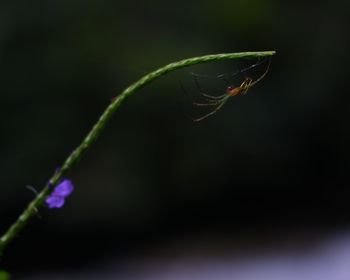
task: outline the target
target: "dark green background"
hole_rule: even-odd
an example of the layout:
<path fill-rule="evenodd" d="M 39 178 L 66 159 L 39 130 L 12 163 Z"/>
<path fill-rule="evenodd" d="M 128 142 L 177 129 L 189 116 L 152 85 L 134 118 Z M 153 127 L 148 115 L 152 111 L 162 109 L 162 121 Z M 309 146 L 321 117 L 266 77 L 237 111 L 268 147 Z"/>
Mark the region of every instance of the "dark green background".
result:
<path fill-rule="evenodd" d="M 257 237 L 262 231 L 283 232 L 305 228 L 333 230 L 350 225 L 349 154 L 349 129 L 348 51 L 350 47 L 348 16 L 350 5 L 345 1 L 209 1 L 60 1 L 0 1 L 0 112 L 1 122 L 0 155 L 1 187 L 0 203 L 1 233 L 11 224 L 34 195 L 25 185 L 40 189 L 69 153 L 79 144 L 113 97 L 131 83 L 146 73 L 170 62 L 189 57 L 215 53 L 262 50 L 277 50 L 268 76 L 245 96 L 231 99 L 220 112 L 200 123 L 193 123 L 185 114 L 196 115 L 180 85 L 184 84 L 189 95 L 199 94 L 188 71 L 213 75 L 236 70 L 245 62 L 230 62 L 209 64 L 179 71 L 160 79 L 138 92 L 124 103 L 95 145 L 69 174 L 77 189 L 62 210 L 44 210 L 9 248 L 2 265 L 14 273 L 33 271 L 75 268 L 98 261 L 111 254 L 119 254 L 120 258 L 144 248 L 156 248 L 162 242 L 191 234 L 195 236 L 217 232 L 233 237 L 243 231 Z M 222 81 L 203 79 L 202 83 L 208 92 L 222 93 L 226 86 Z M 233 83 L 240 84 L 242 77 L 237 76 Z"/>

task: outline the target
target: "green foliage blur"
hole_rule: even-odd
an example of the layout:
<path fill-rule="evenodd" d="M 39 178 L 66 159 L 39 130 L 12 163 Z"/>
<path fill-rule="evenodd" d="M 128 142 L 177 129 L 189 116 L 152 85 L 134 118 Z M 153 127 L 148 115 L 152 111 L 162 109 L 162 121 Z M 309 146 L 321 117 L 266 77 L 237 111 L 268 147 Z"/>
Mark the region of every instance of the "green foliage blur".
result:
<path fill-rule="evenodd" d="M 0 280 L 9 280 L 10 279 L 9 274 L 5 271 L 0 270 Z"/>

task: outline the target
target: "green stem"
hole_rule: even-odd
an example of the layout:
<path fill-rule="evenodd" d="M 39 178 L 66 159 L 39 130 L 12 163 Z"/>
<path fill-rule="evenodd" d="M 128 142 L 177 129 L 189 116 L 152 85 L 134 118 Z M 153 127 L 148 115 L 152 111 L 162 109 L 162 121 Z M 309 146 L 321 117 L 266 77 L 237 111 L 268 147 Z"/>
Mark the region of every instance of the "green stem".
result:
<path fill-rule="evenodd" d="M 115 112 L 124 101 L 128 97 L 147 84 L 151 82 L 159 77 L 175 70 L 197 64 L 215 61 L 219 61 L 231 59 L 248 58 L 255 58 L 271 56 L 276 53 L 273 51 L 267 51 L 263 52 L 250 52 L 234 53 L 209 55 L 182 60 L 177 62 L 171 63 L 148 74 L 127 88 L 116 98 L 112 101 L 80 145 L 72 152 L 64 162 L 61 169 L 57 170 L 50 179 L 49 182 L 36 197 L 27 207 L 14 223 L 7 230 L 0 239 L 0 256 L 4 250 L 14 238 L 26 225 L 33 216 L 37 213 L 39 208 L 43 206 L 45 198 L 49 195 L 52 190 L 52 186 L 57 185 L 66 172 L 74 165 L 91 146 L 100 135 L 105 126 Z"/>

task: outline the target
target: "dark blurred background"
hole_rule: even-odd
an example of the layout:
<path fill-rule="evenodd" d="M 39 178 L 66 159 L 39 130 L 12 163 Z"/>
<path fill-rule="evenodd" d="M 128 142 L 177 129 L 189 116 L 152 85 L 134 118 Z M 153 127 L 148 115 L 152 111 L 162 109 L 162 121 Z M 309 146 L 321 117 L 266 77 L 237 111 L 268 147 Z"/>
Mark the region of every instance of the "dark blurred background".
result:
<path fill-rule="evenodd" d="M 190 96 L 199 96 L 189 71 L 211 75 L 239 70 L 242 66 L 256 61 L 235 61 L 208 64 L 177 71 L 158 80 L 138 92 L 124 103 L 95 145 L 68 174 L 76 186 L 75 191 L 61 210 L 43 210 L 8 248 L 1 265 L 18 277 L 33 274 L 93 270 L 96 265 L 135 257 L 170 256 L 177 250 L 183 253 L 194 251 L 209 255 L 233 254 L 237 256 L 258 250 L 276 248 L 278 239 L 289 248 L 302 248 L 341 230 L 347 229 L 350 224 L 350 193 L 348 181 L 350 129 L 348 123 L 350 118 L 347 70 L 349 64 L 348 51 L 350 47 L 348 16 L 350 5 L 347 1 L 278 1 L 274 0 L 160 1 L 43 1 L 3 0 L 0 4 L 0 49 L 1 159 L 0 231 L 5 231 L 35 195 L 25 187 L 29 185 L 40 190 L 54 171 L 85 136 L 113 97 L 144 74 L 168 63 L 185 58 L 213 53 L 277 50 L 266 78 L 243 97 L 232 98 L 217 114 L 199 123 L 192 122 L 187 116 L 198 114 L 179 84 L 184 86 Z M 210 93 L 222 93 L 227 85 L 221 81 L 204 79 L 199 82 Z M 257 76 L 265 69 L 263 65 L 253 69 L 251 74 Z M 238 85 L 243 79 L 238 74 L 232 81 Z"/>

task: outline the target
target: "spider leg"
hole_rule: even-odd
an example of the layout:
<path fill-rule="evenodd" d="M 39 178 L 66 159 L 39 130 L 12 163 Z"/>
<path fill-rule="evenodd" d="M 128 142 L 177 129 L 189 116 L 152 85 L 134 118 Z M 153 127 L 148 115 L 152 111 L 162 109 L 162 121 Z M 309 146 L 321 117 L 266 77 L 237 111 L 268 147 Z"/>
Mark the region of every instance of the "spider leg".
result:
<path fill-rule="evenodd" d="M 242 88 L 242 92 L 241 93 L 242 95 L 246 95 L 249 89 L 252 85 L 253 81 L 253 79 L 249 77 L 246 77 L 244 81 L 243 82 L 240 87 Z"/>
<path fill-rule="evenodd" d="M 219 105 L 223 102 L 229 97 L 231 97 L 227 94 L 220 96 L 220 100 L 219 97 L 215 99 L 205 99 L 205 101 L 209 102 L 207 103 L 201 103 L 193 102 L 194 105 L 201 106 L 215 106 Z"/>
<path fill-rule="evenodd" d="M 205 98 L 203 101 L 199 102 L 193 102 L 193 104 L 211 104 L 215 105 L 220 103 L 221 101 L 221 99 L 209 99 Z"/>
<path fill-rule="evenodd" d="M 222 108 L 222 107 L 227 101 L 229 97 L 228 95 L 226 98 L 222 99 L 221 103 L 212 111 L 205 115 L 199 118 L 195 119 L 193 119 L 194 122 L 198 122 L 214 114 Z"/>
<path fill-rule="evenodd" d="M 194 101 L 194 100 L 185 89 L 182 83 L 180 81 L 180 86 L 182 90 L 186 95 L 188 99 L 191 99 L 189 100 L 193 103 L 192 104 L 196 105 L 200 105 L 202 104 Z M 208 103 L 215 105 L 217 104 L 217 100 L 214 100 L 205 98 L 205 101 L 208 101 Z"/>
<path fill-rule="evenodd" d="M 214 96 L 206 94 L 202 92 L 201 91 L 201 95 L 207 98 L 208 99 L 218 100 L 223 98 L 228 94 L 224 94 L 219 96 Z"/>
<path fill-rule="evenodd" d="M 219 96 L 215 96 L 206 94 L 202 89 L 199 84 L 197 77 L 199 76 L 195 75 L 197 74 L 191 73 L 192 75 L 197 88 L 200 94 L 207 99 L 207 98 L 210 99 L 219 99 L 223 98 L 226 94 Z"/>
<path fill-rule="evenodd" d="M 200 106 L 217 106 L 226 95 L 217 96 L 213 96 L 205 94 L 201 92 L 201 94 L 205 97 L 203 101 L 207 101 L 207 103 L 199 102 L 197 102 L 193 100 L 185 89 L 182 83 L 180 83 L 180 86 L 182 90 L 191 101 L 193 105 Z"/>
<path fill-rule="evenodd" d="M 221 103 L 199 103 L 193 102 L 193 105 L 200 106 L 216 106 Z"/>
<path fill-rule="evenodd" d="M 207 99 L 205 100 L 209 102 L 207 103 L 201 103 L 193 102 L 194 105 L 199 106 L 215 106 L 219 105 L 223 102 L 224 98 L 225 100 L 226 94 L 223 98 L 215 100 L 209 100 Z"/>
<path fill-rule="evenodd" d="M 226 82 L 228 84 L 232 83 L 226 78 L 226 77 L 228 73 L 222 73 L 224 74 L 219 74 L 219 75 L 212 77 L 218 79 L 219 79 L 219 78 Z M 235 75 L 239 73 L 239 71 L 236 71 L 236 72 L 232 74 Z"/>

